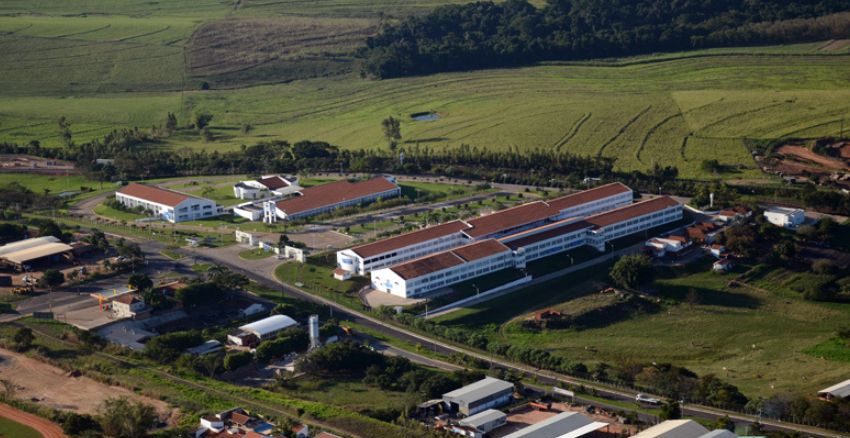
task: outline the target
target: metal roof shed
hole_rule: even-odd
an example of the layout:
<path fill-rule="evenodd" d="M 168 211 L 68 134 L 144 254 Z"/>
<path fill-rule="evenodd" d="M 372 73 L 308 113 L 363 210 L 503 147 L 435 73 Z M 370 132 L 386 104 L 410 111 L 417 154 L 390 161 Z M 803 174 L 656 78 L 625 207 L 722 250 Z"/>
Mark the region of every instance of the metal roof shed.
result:
<path fill-rule="evenodd" d="M 829 398 L 834 398 L 841 399 L 845 398 L 850 397 L 850 379 L 841 382 L 824 389 L 818 391 L 818 395 L 822 397 Z"/>
<path fill-rule="evenodd" d="M 473 415 L 484 410 L 508 403 L 513 393 L 514 387 L 513 383 L 490 377 L 485 378 L 471 384 L 442 395 L 443 400 L 448 406 L 457 405 L 458 411 L 466 415 Z"/>
<path fill-rule="evenodd" d="M 290 327 L 297 326 L 298 324 L 295 320 L 288 316 L 284 315 L 274 315 L 264 319 L 239 327 L 240 331 L 251 333 L 259 338 L 263 338 L 269 335 L 283 330 Z"/>
<path fill-rule="evenodd" d="M 507 414 L 494 409 L 489 409 L 463 419 L 458 422 L 460 425 L 474 428 L 482 432 L 488 432 L 506 423 Z"/>
<path fill-rule="evenodd" d="M 545 420 L 525 428 L 506 436 L 505 438 L 559 438 L 566 435 L 577 437 L 591 432 L 607 425 L 606 423 L 596 423 L 587 417 L 577 412 L 562 412 Z M 568 435 L 575 431 L 580 431 L 583 433 L 572 435 Z"/>
<path fill-rule="evenodd" d="M 698 438 L 709 433 L 707 429 L 699 424 L 691 420 L 668 420 L 649 428 L 633 436 L 633 438 Z"/>

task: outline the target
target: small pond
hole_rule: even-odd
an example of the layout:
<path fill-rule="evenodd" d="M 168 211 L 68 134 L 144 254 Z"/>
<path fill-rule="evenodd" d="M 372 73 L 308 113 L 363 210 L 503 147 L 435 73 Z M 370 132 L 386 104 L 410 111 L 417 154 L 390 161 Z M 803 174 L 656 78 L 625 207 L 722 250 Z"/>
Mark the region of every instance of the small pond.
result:
<path fill-rule="evenodd" d="M 418 122 L 421 121 L 433 121 L 440 120 L 440 116 L 434 112 L 417 112 L 419 113 L 414 113 L 410 115 L 411 119 Z"/>

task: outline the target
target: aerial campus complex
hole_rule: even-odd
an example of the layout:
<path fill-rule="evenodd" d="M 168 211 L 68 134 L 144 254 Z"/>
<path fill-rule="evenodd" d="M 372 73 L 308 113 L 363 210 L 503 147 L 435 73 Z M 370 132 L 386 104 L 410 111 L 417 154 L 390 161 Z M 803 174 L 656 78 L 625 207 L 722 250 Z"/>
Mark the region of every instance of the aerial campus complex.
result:
<path fill-rule="evenodd" d="M 338 275 L 345 277 L 345 272 L 371 276 L 371 285 L 377 290 L 406 298 L 422 297 L 448 286 L 507 268 L 522 268 L 528 262 L 587 245 L 599 251 L 605 251 L 607 242 L 682 219 L 682 205 L 671 198 L 664 196 L 633 203 L 633 191 L 621 183 L 614 183 L 545 201 L 536 201 L 467 220 L 460 220 L 438 225 L 395 237 L 337 252 Z"/>

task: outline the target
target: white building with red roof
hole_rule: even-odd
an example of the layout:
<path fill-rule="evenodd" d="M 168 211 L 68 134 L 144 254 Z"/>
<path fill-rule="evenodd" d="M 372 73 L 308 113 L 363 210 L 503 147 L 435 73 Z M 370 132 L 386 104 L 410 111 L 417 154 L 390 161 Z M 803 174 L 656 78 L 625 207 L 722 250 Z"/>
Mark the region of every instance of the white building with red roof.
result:
<path fill-rule="evenodd" d="M 341 180 L 304 189 L 299 192 L 300 196 L 296 196 L 276 202 L 275 205 L 277 217 L 284 220 L 292 220 L 330 212 L 340 208 L 363 205 L 383 199 L 391 198 L 400 196 L 401 190 L 392 176 L 379 176 L 368 180 L 352 182 L 348 180 Z"/>
<path fill-rule="evenodd" d="M 296 193 L 301 190 L 296 177 L 276 175 L 265 175 L 258 179 L 241 181 L 233 186 L 234 197 L 245 200 L 253 200 L 264 199 L 272 197 L 280 197 Z"/>
<path fill-rule="evenodd" d="M 149 185 L 137 183 L 131 183 L 116 192 L 115 197 L 118 202 L 130 209 L 140 208 L 149 215 L 157 217 L 172 223 L 189 221 L 209 218 L 220 215 L 225 213 L 224 209 L 211 200 L 195 197 L 184 193 Z"/>

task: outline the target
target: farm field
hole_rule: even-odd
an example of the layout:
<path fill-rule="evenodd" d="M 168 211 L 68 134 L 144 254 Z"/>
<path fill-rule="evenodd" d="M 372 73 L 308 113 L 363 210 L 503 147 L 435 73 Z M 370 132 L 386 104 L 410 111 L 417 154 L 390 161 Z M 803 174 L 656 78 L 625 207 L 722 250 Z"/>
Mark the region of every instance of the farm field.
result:
<path fill-rule="evenodd" d="M 273 138 L 323 140 L 348 148 L 385 147 L 379 121 L 391 114 L 401 119 L 404 143 L 437 148 L 466 144 L 493 149 L 553 148 L 580 154 L 615 157 L 618 170 L 645 170 L 656 164 L 677 166 L 684 177 L 712 177 L 700 168 L 702 160 L 713 159 L 738 170 L 723 175 L 730 178 L 752 178 L 761 176 L 742 142 L 743 138 L 811 137 L 838 133 L 842 116 L 850 110 L 848 78 L 840 74 L 850 56 L 820 56 L 759 57 L 734 55 L 714 57 L 683 58 L 618 66 L 550 65 L 516 69 L 449 74 L 381 81 L 316 79 L 238 89 L 162 94 L 69 99 L 38 97 L 0 97 L 0 104 L 9 109 L 0 116 L 0 140 L 23 142 L 36 138 L 51 146 L 58 143 L 55 119 L 68 113 L 78 142 L 84 140 L 87 131 L 95 137 L 117 126 L 146 126 L 163 122 L 168 111 L 176 112 L 184 122 L 194 110 L 213 113 L 212 131 L 216 139 L 208 143 L 187 135 L 166 146 L 226 150 Z M 413 122 L 410 113 L 432 110 L 442 117 L 438 121 Z M 238 127 L 247 123 L 255 128 L 249 135 L 240 135 Z M 132 114 L 133 122 L 117 120 Z"/>
<path fill-rule="evenodd" d="M 772 395 L 785 392 L 808 393 L 846 378 L 850 366 L 829 343 L 850 315 L 850 306 L 806 301 L 790 288 L 793 284 L 784 270 L 774 270 L 753 283 L 752 287 L 731 287 L 727 284 L 733 275 L 715 275 L 703 264 L 686 275 L 657 281 L 661 296 L 681 300 L 681 304 L 665 305 L 659 310 L 601 322 L 589 328 L 535 332 L 523 328 L 520 323 L 536 310 L 554 309 L 569 313 L 597 294 L 604 282 L 605 273 L 579 273 L 567 281 L 563 279 L 529 288 L 518 294 L 509 295 L 437 318 L 438 322 L 453 327 L 479 331 L 497 342 L 545 349 L 554 354 L 590 364 L 600 361 L 615 364 L 628 360 L 682 365 L 700 374 L 713 373 L 737 386 L 749 397 Z M 687 304 L 685 298 L 692 288 L 700 298 L 693 304 Z M 738 267 L 738 274 L 748 267 Z"/>
<path fill-rule="evenodd" d="M 43 438 L 43 435 L 39 433 L 31 427 L 13 421 L 4 417 L 0 417 L 0 437 L 29 438 Z"/>

